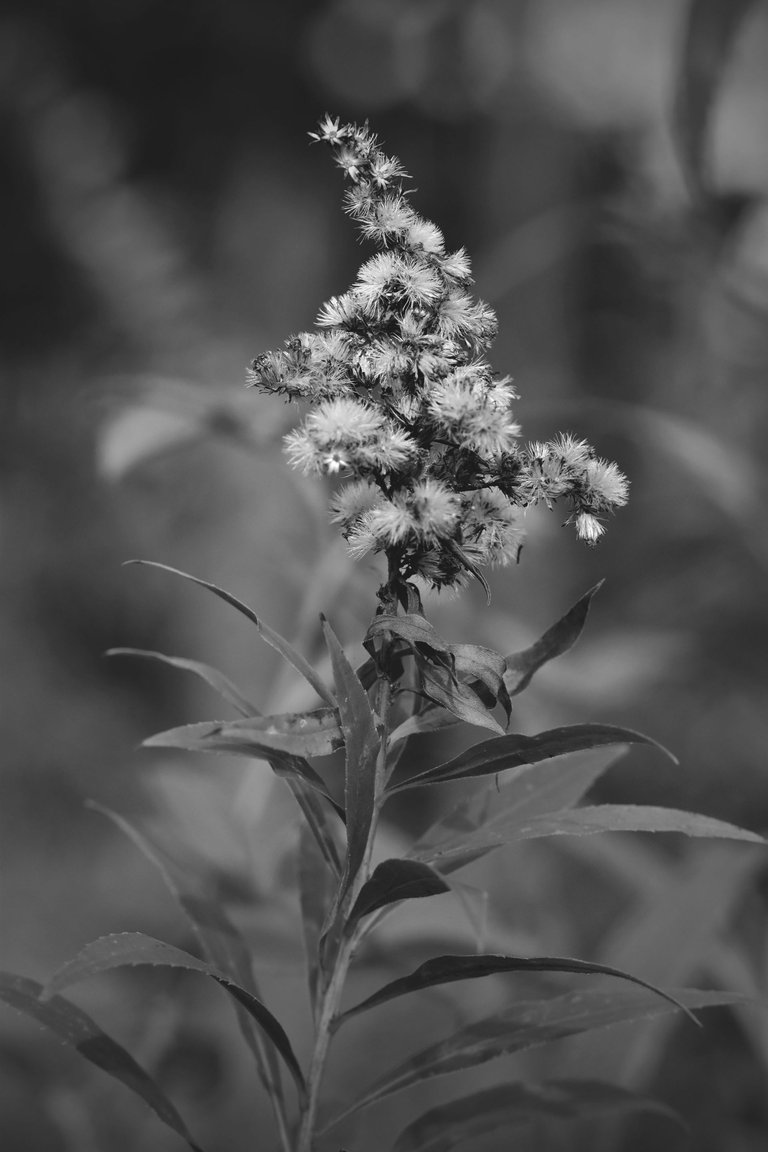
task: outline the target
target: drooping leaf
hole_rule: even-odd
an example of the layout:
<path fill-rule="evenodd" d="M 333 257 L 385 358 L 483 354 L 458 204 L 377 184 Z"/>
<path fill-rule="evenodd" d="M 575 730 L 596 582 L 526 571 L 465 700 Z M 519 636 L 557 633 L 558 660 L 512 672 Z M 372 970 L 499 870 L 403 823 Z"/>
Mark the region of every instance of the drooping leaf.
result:
<path fill-rule="evenodd" d="M 233 726 L 242 722 L 209 721 L 182 726 L 156 734 L 143 741 L 144 747 L 163 747 L 205 753 L 219 752 L 264 760 L 269 763 L 276 774 L 298 778 L 320 793 L 344 820 L 344 810 L 331 797 L 323 780 L 305 758 L 275 745 L 295 746 L 303 739 L 290 733 L 282 733 L 254 728 L 241 729 Z M 307 741 L 327 746 L 335 742 L 335 729 L 329 722 L 327 727 L 307 735 Z"/>
<path fill-rule="evenodd" d="M 569 650 L 580 636 L 587 618 L 592 599 L 602 586 L 604 581 L 600 581 L 579 599 L 565 615 L 551 627 L 530 647 L 507 657 L 504 679 L 510 697 L 519 694 L 527 687 L 535 673 L 545 664 Z"/>
<path fill-rule="evenodd" d="M 690 0 L 679 68 L 674 114 L 674 125 L 683 162 L 693 188 L 706 196 L 711 191 L 706 161 L 707 139 L 717 92 L 738 32 L 756 0 Z"/>
<path fill-rule="evenodd" d="M 345 775 L 345 805 L 347 821 L 347 853 L 341 896 L 348 889 L 362 862 L 374 814 L 376 763 L 379 747 L 375 718 L 366 693 L 345 655 L 340 642 L 324 617 L 322 623 L 336 685 L 339 715 L 344 738 L 346 764 Z"/>
<path fill-rule="evenodd" d="M 632 974 L 610 966 L 566 957 L 520 957 L 492 954 L 475 954 L 471 955 L 448 955 L 432 958 L 407 975 L 388 983 L 371 996 L 341 1014 L 335 1021 L 336 1027 L 349 1018 L 398 997 L 428 988 L 468 979 L 475 979 L 501 973 L 525 971 L 550 972 L 564 972 L 582 975 L 605 975 L 628 981 L 653 992 L 690 1016 L 690 1012 L 670 994 Z"/>
<path fill-rule="evenodd" d="M 657 748 L 676 763 L 673 755 L 651 738 L 629 729 L 603 724 L 582 724 L 553 729 L 531 736 L 515 733 L 503 735 L 497 739 L 475 745 L 451 761 L 427 770 L 390 788 L 391 792 L 452 780 L 473 778 L 495 774 L 525 764 L 531 765 L 554 757 L 598 747 L 625 744 L 644 744 Z"/>
<path fill-rule="evenodd" d="M 437 704 L 445 708 L 461 720 L 472 725 L 484 727 L 498 733 L 503 733 L 504 729 L 494 717 L 488 706 L 470 686 L 457 679 L 450 669 L 421 662 L 420 667 L 423 693 Z"/>
<path fill-rule="evenodd" d="M 498 703 L 503 707 L 508 721 L 511 713 L 511 703 L 504 679 L 506 664 L 504 657 L 491 649 L 477 645 L 461 644 L 452 646 L 456 675 L 464 677 L 482 698 L 484 689 L 487 697 L 485 701 L 490 708 Z"/>
<path fill-rule="evenodd" d="M 221 672 L 205 663 L 180 657 L 172 657 L 156 651 L 122 647 L 108 649 L 106 656 L 131 656 L 152 659 L 182 670 L 189 671 L 203 680 L 244 717 L 252 717 L 260 715 L 259 710 L 244 696 L 233 682 Z"/>
<path fill-rule="evenodd" d="M 518 1083 L 504 1084 L 479 1091 L 426 1111 L 401 1132 L 391 1152 L 451 1152 L 455 1149 L 464 1149 L 473 1138 L 497 1131 L 518 1128 L 534 1121 L 564 1122 L 600 1116 L 619 1116 L 638 1111 L 654 1112 L 680 1126 L 681 1122 L 676 1113 L 666 1105 L 617 1085 L 588 1080 L 554 1080 L 540 1085 Z"/>
<path fill-rule="evenodd" d="M 304 1077 L 294 1054 L 290 1041 L 278 1020 L 260 1000 L 225 973 L 185 951 L 141 933 L 120 933 L 102 937 L 88 945 L 71 961 L 62 966 L 45 985 L 44 997 L 49 998 L 75 983 L 111 969 L 128 966 L 145 965 L 188 969 L 209 976 L 223 987 L 252 1017 L 280 1054 L 294 1079 L 301 1099 L 305 1093 Z"/>
<path fill-rule="evenodd" d="M 409 855 L 439 867 L 442 874 L 448 874 L 483 856 L 497 846 L 502 835 L 511 837 L 517 829 L 539 817 L 555 810 L 563 811 L 578 803 L 596 780 L 617 763 L 624 753 L 609 749 L 558 757 L 535 765 L 525 764 L 511 770 L 501 788 L 491 785 L 484 791 L 466 796 L 428 829 L 414 844 Z"/>
<path fill-rule="evenodd" d="M 171 895 L 187 917 L 207 959 L 222 972 L 260 1000 L 261 995 L 253 973 L 249 949 L 243 937 L 224 911 L 220 899 L 210 893 L 191 856 L 180 862 L 170 856 L 164 848 L 120 814 L 95 802 L 89 802 L 89 807 L 110 819 L 157 869 Z M 238 1001 L 234 1005 L 243 1037 L 254 1057 L 266 1088 L 283 1099 L 275 1053 L 270 1045 L 265 1045 L 249 1014 Z"/>
<path fill-rule="evenodd" d="M 449 549 L 459 561 L 462 566 L 473 576 L 477 579 L 485 592 L 487 605 L 491 605 L 491 594 L 490 587 L 482 570 L 468 555 L 458 544 L 455 540 L 447 539 L 446 543 Z"/>
<path fill-rule="evenodd" d="M 561 1039 L 633 1021 L 655 1018 L 676 1011 L 675 1006 L 637 989 L 624 987 L 617 989 L 590 989 L 537 1000 L 520 1002 L 462 1027 L 444 1039 L 429 1045 L 377 1078 L 352 1105 L 334 1118 L 328 1128 L 375 1102 L 429 1079 L 473 1068 L 504 1056 L 548 1044 Z M 690 1010 L 751 1002 L 746 997 L 727 992 L 674 989 L 675 998 Z"/>
<path fill-rule="evenodd" d="M 357 922 L 360 918 L 386 906 L 405 899 L 423 898 L 444 893 L 450 890 L 448 884 L 428 865 L 418 861 L 403 859 L 388 859 L 379 864 L 360 892 L 350 914 L 350 924 Z"/>
<path fill-rule="evenodd" d="M 298 855 L 298 870 L 299 898 L 306 958 L 310 1001 L 314 1012 L 319 980 L 319 946 L 323 928 L 337 890 L 338 873 L 334 873 L 321 856 L 317 843 L 307 827 L 303 826 L 300 832 Z"/>
<path fill-rule="evenodd" d="M 75 1049 L 87 1060 L 124 1084 L 141 1098 L 165 1124 L 180 1136 L 194 1152 L 201 1152 L 201 1148 L 193 1139 L 178 1112 L 160 1088 L 125 1049 L 100 1029 L 98 1025 L 81 1009 L 63 997 L 56 995 L 44 1000 L 40 998 L 44 987 L 36 981 L 10 973 L 0 973 L 0 999 L 14 1009 L 29 1016 L 51 1031 L 62 1041 Z"/>
<path fill-rule="evenodd" d="M 392 636 L 402 639 L 412 646 L 421 645 L 435 653 L 443 653 L 446 657 L 450 657 L 451 647 L 439 634 L 423 615 L 415 614 L 394 615 L 384 614 L 377 616 L 371 624 L 365 636 L 364 645 L 370 652 L 372 641 Z"/>
<path fill-rule="evenodd" d="M 286 661 L 293 666 L 314 689 L 318 696 L 332 708 L 337 706 L 333 696 L 317 673 L 307 661 L 292 645 L 256 615 L 251 608 L 227 591 L 212 583 L 159 562 L 143 560 L 132 560 L 125 563 L 153 567 L 181 577 L 209 590 L 215 595 L 236 609 L 254 624 L 263 640 L 281 654 Z"/>

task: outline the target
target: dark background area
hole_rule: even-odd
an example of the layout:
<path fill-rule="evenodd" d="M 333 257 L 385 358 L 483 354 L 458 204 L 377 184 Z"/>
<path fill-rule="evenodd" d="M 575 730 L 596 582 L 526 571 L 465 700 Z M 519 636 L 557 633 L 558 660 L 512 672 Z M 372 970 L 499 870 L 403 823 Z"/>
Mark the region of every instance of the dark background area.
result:
<path fill-rule="evenodd" d="M 323 607 L 347 644 L 359 639 L 373 608 L 377 566 L 348 563 L 325 518 L 325 491 L 288 473 L 279 439 L 294 417 L 277 402 L 242 390 L 246 362 L 312 323 L 322 300 L 345 289 L 364 254 L 340 206 L 341 176 L 305 135 L 325 111 L 370 123 L 415 178 L 415 206 L 472 256 L 477 292 L 499 312 L 494 366 L 515 376 L 524 431 L 530 439 L 567 429 L 587 438 L 631 476 L 633 496 L 596 549 L 585 549 L 552 513 L 532 514 L 521 566 L 494 574 L 491 609 L 477 587 L 426 609 L 450 637 L 512 651 L 530 642 L 600 578 L 606 578 L 578 649 L 545 670 L 515 712 L 520 731 L 586 720 L 620 723 L 645 731 L 676 751 L 680 768 L 637 750 L 599 786 L 602 798 L 687 807 L 764 832 L 768 826 L 766 437 L 768 433 L 768 13 L 758 4 L 738 34 L 719 85 L 706 148 L 712 191 L 708 216 L 693 202 L 672 137 L 670 113 L 687 5 L 676 0 L 370 0 L 324 3 L 182 0 L 5 0 L 0 17 L 0 539 L 2 966 L 42 978 L 96 934 L 130 928 L 185 941 L 183 928 L 153 871 L 84 800 L 92 798 L 127 812 L 165 810 L 226 870 L 246 869 L 252 927 L 291 1025 L 298 965 L 285 837 L 294 813 L 259 769 L 136 751 L 148 732 L 218 714 L 205 689 L 164 667 L 103 656 L 117 644 L 172 652 L 221 666 L 267 710 L 305 704 L 302 689 L 224 606 L 163 574 L 120 564 L 136 556 L 160 560 L 229 587 L 321 663 L 316 613 Z M 529 939 L 618 957 L 652 979 L 718 983 L 766 994 L 765 863 L 757 850 L 611 840 L 608 848 L 533 847 L 471 880 L 490 891 L 500 922 Z M 129 977 L 98 981 L 77 996 L 190 1107 L 211 1148 L 271 1147 L 245 1138 L 255 1106 L 230 1022 L 195 981 Z M 5 1009 L 0 1047 L 0 1107 L 8 1152 L 176 1147 L 139 1105 Z M 681 1106 L 702 1152 L 764 1148 L 768 1034 L 763 1017 L 721 1016 L 704 1035 L 649 1039 L 621 1073 Z M 336 1075 L 352 1077 L 371 1036 L 352 1030 Z M 394 843 L 429 815 L 423 807 L 399 810 L 388 833 Z M 672 926 L 682 905 L 693 911 L 685 942 L 663 934 L 663 902 Z M 421 1019 L 391 1014 L 417 1036 L 437 1018 L 429 1002 Z M 616 1068 L 616 1047 L 591 1051 L 595 1068 Z M 360 1130 L 366 1152 L 378 1152 L 376 1125 Z M 551 1074 L 558 1060 L 518 1065 Z M 434 931 L 453 929 L 450 908 Z M 470 1008 L 494 1003 L 473 992 Z"/>

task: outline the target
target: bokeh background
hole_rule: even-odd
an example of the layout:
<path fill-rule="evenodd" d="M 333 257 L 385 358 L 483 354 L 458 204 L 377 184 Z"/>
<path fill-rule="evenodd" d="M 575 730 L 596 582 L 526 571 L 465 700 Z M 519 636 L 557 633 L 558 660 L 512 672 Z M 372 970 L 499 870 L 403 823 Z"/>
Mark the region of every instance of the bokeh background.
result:
<path fill-rule="evenodd" d="M 122 561 L 143 556 L 191 571 L 232 589 L 322 665 L 316 614 L 323 607 L 348 645 L 359 641 L 373 606 L 376 564 L 351 566 L 324 519 L 326 492 L 288 472 L 279 446 L 294 413 L 242 388 L 247 361 L 312 323 L 320 302 L 348 285 L 363 255 L 340 207 L 341 177 L 305 134 L 325 111 L 370 123 L 416 179 L 415 206 L 472 255 L 477 291 L 500 316 L 493 364 L 517 379 L 520 418 L 530 439 L 566 429 L 586 437 L 630 474 L 633 499 L 591 551 L 551 514 L 532 515 L 520 566 L 494 575 L 490 609 L 478 586 L 427 611 L 450 637 L 512 651 L 529 643 L 596 581 L 606 578 L 578 649 L 546 669 L 516 709 L 520 731 L 592 719 L 639 727 L 677 752 L 680 768 L 637 750 L 606 777 L 600 797 L 687 807 L 763 831 L 768 827 L 768 522 L 765 517 L 768 349 L 768 10 L 749 4 L 713 90 L 705 143 L 706 197 L 685 172 L 671 118 L 688 8 L 682 0 L 183 0 L 5 0 L 0 17 L 0 547 L 2 966 L 41 979 L 95 935 L 128 928 L 191 944 L 156 872 L 86 800 L 150 819 L 209 854 L 262 959 L 262 974 L 294 1035 L 307 1040 L 290 857 L 294 812 L 261 768 L 136 750 L 148 732 L 218 714 L 221 705 L 189 676 L 103 653 L 120 644 L 204 659 L 226 671 L 266 709 L 304 704 L 307 698 L 240 618 L 200 590 Z M 505 852 L 468 878 L 497 933 L 525 945 L 622 962 L 649 978 L 766 993 L 766 857 L 757 849 L 618 838 Z M 211 1149 L 273 1148 L 269 1116 L 256 1096 L 227 1005 L 193 978 L 140 974 L 94 981 L 73 994 L 157 1075 Z M 650 1089 L 685 1113 L 700 1152 L 757 1152 L 768 1134 L 768 1033 L 764 1014 L 719 1012 L 702 1037 L 671 1026 L 491 1067 L 486 1079 L 591 1068 Z M 6 1152 L 80 1152 L 180 1147 L 137 1102 L 27 1022 L 2 1009 L 0 1120 Z M 438 1025 L 508 1001 L 515 989 L 506 977 L 461 997 L 427 997 L 349 1034 L 330 1077 L 334 1092 L 349 1092 Z M 349 1128 L 345 1144 L 377 1152 L 417 1108 L 465 1085 L 435 1083 Z M 430 817 L 419 794 L 419 805 L 396 810 L 386 833 L 393 844 Z M 429 931 L 443 941 L 463 932 L 460 910 L 442 897 Z M 606 1148 L 642 1149 L 650 1128 L 602 1133 Z M 404 912 L 378 963 L 401 965 L 408 918 Z M 528 1132 L 520 1146 L 558 1148 L 558 1135 Z"/>

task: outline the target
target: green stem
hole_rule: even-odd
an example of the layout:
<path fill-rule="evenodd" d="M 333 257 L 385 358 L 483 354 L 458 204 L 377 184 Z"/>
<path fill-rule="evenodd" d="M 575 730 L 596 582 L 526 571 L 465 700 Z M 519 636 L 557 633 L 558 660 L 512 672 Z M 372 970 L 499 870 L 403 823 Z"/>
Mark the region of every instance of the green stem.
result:
<path fill-rule="evenodd" d="M 317 1008 L 315 1042 L 307 1083 L 307 1103 L 301 1119 L 295 1152 L 313 1152 L 313 1145 L 320 1090 L 332 1034 L 332 1024 L 338 1012 L 349 968 L 358 940 L 357 933 L 343 934 L 335 955 L 331 971 L 320 998 Z M 386 780 L 387 748 L 389 729 L 389 714 L 392 695 L 390 681 L 382 675 L 377 682 L 375 709 L 380 719 L 380 743 L 376 766 L 374 811 L 361 865 L 346 894 L 339 915 L 339 922 L 345 924 L 360 891 L 369 878 L 381 796 Z"/>

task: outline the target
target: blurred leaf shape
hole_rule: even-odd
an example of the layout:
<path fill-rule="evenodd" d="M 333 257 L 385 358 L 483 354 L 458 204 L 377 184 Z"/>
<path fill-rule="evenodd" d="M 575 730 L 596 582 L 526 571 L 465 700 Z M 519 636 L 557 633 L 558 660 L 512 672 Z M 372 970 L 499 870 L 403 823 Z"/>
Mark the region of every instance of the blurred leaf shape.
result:
<path fill-rule="evenodd" d="M 112 969 L 126 966 L 147 965 L 187 969 L 209 976 L 218 983 L 247 1011 L 274 1046 L 293 1076 L 300 1098 L 304 1098 L 306 1088 L 303 1075 L 287 1035 L 278 1020 L 258 998 L 212 964 L 207 963 L 181 949 L 140 933 L 119 933 L 102 937 L 83 948 L 77 956 L 57 970 L 45 986 L 43 995 L 47 999 L 75 983 Z"/>
<path fill-rule="evenodd" d="M 328 1124 L 329 1129 L 350 1115 L 386 1097 L 433 1078 L 476 1067 L 504 1056 L 552 1043 L 563 1038 L 610 1027 L 614 1025 L 675 1013 L 677 1007 L 631 987 L 613 990 L 592 989 L 521 1002 L 460 1028 L 449 1036 L 420 1050 L 373 1082 L 357 1101 Z M 675 988 L 674 997 L 689 1010 L 728 1005 L 755 1004 L 750 998 L 734 993 Z"/>
<path fill-rule="evenodd" d="M 314 1012 L 319 980 L 319 947 L 323 928 L 335 897 L 339 873 L 328 867 L 321 854 L 316 840 L 307 826 L 302 826 L 299 839 L 297 868 L 301 917 L 307 969 L 307 975 L 310 1003 Z"/>
<path fill-rule="evenodd" d="M 193 1152 L 203 1152 L 193 1139 L 180 1115 L 159 1087 L 125 1049 L 100 1029 L 98 1025 L 81 1009 L 57 994 L 42 1000 L 43 986 L 36 981 L 10 973 L 0 973 L 0 999 L 14 1009 L 31 1017 L 54 1033 L 66 1044 L 74 1048 L 87 1060 L 121 1082 L 143 1099 L 160 1120 L 184 1139 Z"/>
<path fill-rule="evenodd" d="M 211 891 L 211 877 L 204 874 L 205 863 L 199 861 L 188 851 L 180 862 L 172 856 L 159 844 L 123 816 L 95 802 L 89 802 L 89 807 L 110 819 L 157 869 L 169 892 L 186 916 L 207 959 L 225 974 L 259 999 L 261 994 L 254 976 L 249 948 L 240 932 L 226 914 L 220 898 Z M 264 1045 L 249 1015 L 241 1004 L 235 1001 L 235 1009 L 242 1034 L 255 1059 L 264 1086 L 282 1102 L 283 1094 L 273 1049 Z"/>
<path fill-rule="evenodd" d="M 453 1149 L 465 1147 L 468 1139 L 500 1130 L 521 1127 L 535 1121 L 566 1123 L 588 1117 L 606 1116 L 615 1117 L 638 1111 L 652 1112 L 667 1119 L 680 1129 L 684 1129 L 683 1122 L 672 1109 L 660 1102 L 616 1085 L 592 1080 L 560 1080 L 537 1085 L 518 1083 L 500 1085 L 480 1091 L 428 1110 L 401 1132 L 391 1152 L 449 1152 Z"/>
<path fill-rule="evenodd" d="M 149 375 L 127 380 L 130 393 L 123 406 L 110 414 L 101 427 L 97 444 L 97 465 L 100 475 L 111 481 L 121 481 L 129 472 L 156 457 L 187 446 L 198 440 L 214 436 L 251 448 L 261 448 L 277 440 L 285 418 L 283 411 L 258 404 L 252 396 L 224 396 L 216 389 L 188 380 Z"/>
<path fill-rule="evenodd" d="M 675 131 L 686 174 L 695 193 L 708 202 L 712 194 L 707 166 L 707 139 L 718 89 L 724 75 L 736 36 L 756 0 L 691 0 L 688 10 L 679 68 L 673 118 Z"/>

